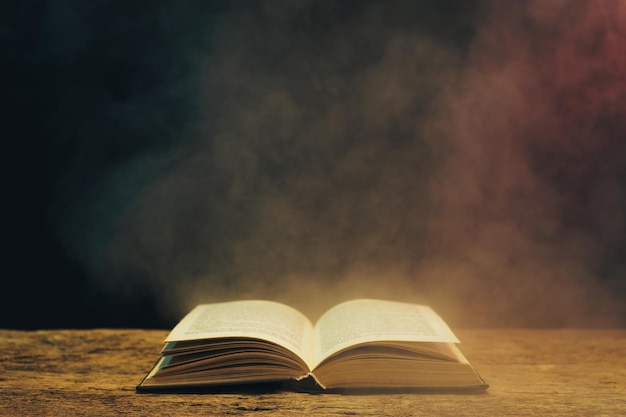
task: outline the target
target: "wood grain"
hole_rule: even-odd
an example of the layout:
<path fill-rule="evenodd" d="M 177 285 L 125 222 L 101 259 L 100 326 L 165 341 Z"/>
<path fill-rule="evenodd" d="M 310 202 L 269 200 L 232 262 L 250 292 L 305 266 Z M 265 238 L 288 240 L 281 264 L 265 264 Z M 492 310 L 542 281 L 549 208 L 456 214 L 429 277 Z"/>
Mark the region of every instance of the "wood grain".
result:
<path fill-rule="evenodd" d="M 122 330 L 98 329 L 90 330 L 22 331 L 0 330 L 0 414 L 4 416 L 28 416 L 171 415 L 182 416 L 215 415 L 248 415 L 281 416 L 319 415 L 338 416 L 354 415 L 377 416 L 383 415 L 406 416 L 499 416 L 516 415 L 611 416 L 626 415 L 626 329 L 583 330 L 473 329 L 455 330 L 464 352 L 490 386 L 484 394 L 418 392 L 408 393 L 344 395 L 334 394 L 313 395 L 289 392 L 242 392 L 211 394 L 136 394 L 135 387 L 154 363 L 167 330 Z"/>

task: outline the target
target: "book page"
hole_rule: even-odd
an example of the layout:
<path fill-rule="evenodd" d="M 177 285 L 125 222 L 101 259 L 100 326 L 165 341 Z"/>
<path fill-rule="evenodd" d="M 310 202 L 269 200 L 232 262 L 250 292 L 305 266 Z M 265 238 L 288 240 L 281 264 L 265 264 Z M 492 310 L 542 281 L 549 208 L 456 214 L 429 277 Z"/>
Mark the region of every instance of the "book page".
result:
<path fill-rule="evenodd" d="M 220 303 L 198 305 L 179 322 L 166 338 L 165 342 L 175 342 L 211 338 L 246 337 L 259 338 L 273 342 L 286 348 L 298 355 L 310 366 L 314 355 L 313 328 L 312 324 L 303 314 L 288 306 L 276 302 L 260 300 L 246 300 Z"/>
<path fill-rule="evenodd" d="M 316 347 L 316 364 L 320 362 L 325 358 L 347 347 L 360 343 L 378 341 L 441 342 L 449 342 L 458 343 L 459 341 L 444 321 L 428 306 L 398 302 L 366 299 L 360 299 L 342 303 L 330 309 L 319 319 L 315 327 Z"/>

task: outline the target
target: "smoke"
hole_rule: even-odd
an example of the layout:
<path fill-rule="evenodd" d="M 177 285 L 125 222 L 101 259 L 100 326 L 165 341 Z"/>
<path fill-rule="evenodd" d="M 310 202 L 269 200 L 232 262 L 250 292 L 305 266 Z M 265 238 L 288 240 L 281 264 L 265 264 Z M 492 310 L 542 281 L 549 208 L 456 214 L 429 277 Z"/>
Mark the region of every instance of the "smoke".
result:
<path fill-rule="evenodd" d="M 417 2 L 350 2 L 268 1 L 225 5 L 205 26 L 197 16 L 191 34 L 175 37 L 167 52 L 178 61 L 145 89 L 106 108 L 106 115 L 140 137 L 148 134 L 162 139 L 143 145 L 104 171 L 68 207 L 58 202 L 56 215 L 69 252 L 88 268 L 96 286 L 123 292 L 142 284 L 150 288 L 170 317 L 179 316 L 196 303 L 243 298 L 269 298 L 286 302 L 314 317 L 337 302 L 353 297 L 375 297 L 429 303 L 453 325 L 544 326 L 624 324 L 624 180 L 626 176 L 625 123 L 620 116 L 626 109 L 625 59 L 621 53 L 626 46 L 626 7 L 614 0 L 587 2 L 556 0 L 517 4 L 450 2 L 437 7 Z M 185 19 L 163 5 L 151 13 L 182 31 Z M 72 167 L 58 189 L 69 191 L 80 168 Z M 180 108 L 154 107 L 154 97 L 163 97 Z M 158 51 L 140 54 L 150 66 Z"/>
<path fill-rule="evenodd" d="M 593 325 L 611 323 L 622 308 L 608 293 L 617 291 L 623 299 L 624 201 L 625 125 L 621 116 L 626 108 L 626 59 L 621 52 L 626 45 L 625 28 L 626 9 L 620 2 L 534 1 L 505 6 L 496 2 L 488 3 L 471 48 L 461 93 L 450 98 L 452 110 L 448 140 L 451 151 L 431 190 L 440 211 L 430 225 L 432 265 L 426 269 L 426 276 L 438 276 L 433 285 L 473 304 L 479 316 L 497 315 L 485 320 L 492 322 L 547 325 Z"/>

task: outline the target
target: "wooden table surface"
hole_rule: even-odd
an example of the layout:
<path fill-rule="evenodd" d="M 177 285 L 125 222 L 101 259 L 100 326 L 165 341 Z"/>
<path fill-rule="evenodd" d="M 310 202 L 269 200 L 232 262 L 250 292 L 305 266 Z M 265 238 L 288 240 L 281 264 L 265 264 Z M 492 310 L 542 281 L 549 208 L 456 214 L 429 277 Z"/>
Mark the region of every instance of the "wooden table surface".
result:
<path fill-rule="evenodd" d="M 325 415 L 334 416 L 358 415 L 429 416 L 615 416 L 626 415 L 626 329 L 585 330 L 479 329 L 455 329 L 464 352 L 491 387 L 482 394 L 447 393 L 409 393 L 354 395 L 327 394 L 313 395 L 292 392 L 205 394 L 136 394 L 135 387 L 154 363 L 167 330 L 124 330 L 98 329 L 91 330 L 16 331 L 0 329 L 0 416 L 63 416 L 138 415 L 155 416 L 242 415 L 275 416 Z"/>

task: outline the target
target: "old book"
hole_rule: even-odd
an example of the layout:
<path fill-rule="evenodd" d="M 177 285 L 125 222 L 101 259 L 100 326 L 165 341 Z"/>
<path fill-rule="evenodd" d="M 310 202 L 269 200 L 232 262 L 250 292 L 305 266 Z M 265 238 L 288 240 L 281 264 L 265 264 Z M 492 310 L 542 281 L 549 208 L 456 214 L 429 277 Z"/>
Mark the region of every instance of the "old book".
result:
<path fill-rule="evenodd" d="M 280 381 L 290 382 L 295 389 L 311 390 L 447 388 L 487 388 L 486 384 L 458 348 L 459 341 L 444 321 L 429 306 L 382 300 L 358 299 L 339 304 L 327 311 L 313 324 L 303 314 L 288 306 L 272 301 L 250 300 L 198 305 L 179 322 L 166 338 L 158 361 L 137 388 L 138 391 L 160 391 L 216 387 L 237 384 L 265 384 Z"/>

